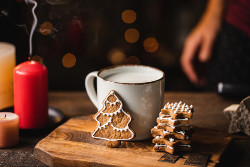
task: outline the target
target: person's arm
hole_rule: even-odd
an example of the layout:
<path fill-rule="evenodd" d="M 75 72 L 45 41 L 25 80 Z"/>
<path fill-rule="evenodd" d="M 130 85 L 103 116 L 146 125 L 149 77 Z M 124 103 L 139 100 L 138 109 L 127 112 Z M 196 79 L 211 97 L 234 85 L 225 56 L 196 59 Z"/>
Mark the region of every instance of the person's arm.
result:
<path fill-rule="evenodd" d="M 181 58 L 181 65 L 184 71 L 192 83 L 196 84 L 197 85 L 202 85 L 204 81 L 200 78 L 198 77 L 197 73 L 194 68 L 193 63 L 196 53 L 198 54 L 198 60 L 201 62 L 206 62 L 210 59 L 212 51 L 213 44 L 217 35 L 218 32 L 221 26 L 221 19 L 222 21 L 225 0 L 210 0 L 208 3 L 206 10 L 203 15 L 199 22 L 186 39 L 185 44 L 184 42 L 184 47 Z M 197 52 L 199 48 L 199 53 L 197 53 Z"/>

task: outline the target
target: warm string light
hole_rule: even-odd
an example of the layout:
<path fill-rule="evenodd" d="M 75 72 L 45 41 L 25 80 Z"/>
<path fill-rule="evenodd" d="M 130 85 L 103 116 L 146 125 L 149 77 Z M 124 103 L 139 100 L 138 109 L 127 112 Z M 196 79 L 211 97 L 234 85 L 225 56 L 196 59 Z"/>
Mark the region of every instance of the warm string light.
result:
<path fill-rule="evenodd" d="M 146 52 L 152 53 L 157 51 L 159 47 L 159 44 L 158 41 L 156 40 L 157 39 L 153 37 L 149 37 L 145 39 L 143 45 Z"/>
<path fill-rule="evenodd" d="M 42 23 L 40 27 L 40 30 L 39 30 L 42 35 L 48 35 L 52 32 L 53 28 L 53 26 L 51 22 L 47 21 L 43 23 Z"/>
<path fill-rule="evenodd" d="M 41 64 L 43 64 L 43 58 L 41 56 L 37 55 L 36 55 L 32 57 L 32 61 L 33 60 Z"/>
<path fill-rule="evenodd" d="M 125 62 L 125 64 L 140 64 L 140 61 L 138 57 L 134 56 L 131 56 L 127 58 Z"/>
<path fill-rule="evenodd" d="M 63 66 L 67 68 L 71 68 L 75 66 L 76 62 L 76 58 L 75 55 L 72 54 L 72 53 L 68 53 L 64 55 L 62 61 Z"/>
<path fill-rule="evenodd" d="M 145 39 L 143 43 L 144 50 L 149 53 L 155 53 L 159 48 L 159 44 L 156 38 L 152 37 L 149 37 Z M 138 30 L 134 28 L 131 28 L 126 30 L 124 36 L 125 40 L 129 43 L 134 43 L 138 41 L 140 37 L 140 34 Z M 122 12 L 122 16 L 121 16 L 124 23 L 130 24 L 135 22 L 136 20 L 137 15 L 135 11 L 133 10 L 125 10 Z M 127 58 L 125 62 L 125 64 L 131 64 L 129 63 L 136 64 L 140 64 L 140 59 L 139 61 L 138 57 L 132 56 L 128 58 Z"/>
<path fill-rule="evenodd" d="M 129 43 L 134 43 L 138 41 L 140 36 L 140 34 L 138 30 L 134 28 L 131 28 L 126 30 L 124 36 L 125 40 Z M 135 22 L 136 20 L 137 15 L 135 11 L 133 10 L 125 10 L 122 12 L 122 16 L 121 16 L 124 23 L 130 24 Z M 140 64 L 140 60 L 135 56 L 131 56 L 129 57 L 125 60 L 124 64 Z"/>
<path fill-rule="evenodd" d="M 109 58 L 112 64 L 116 65 L 117 64 L 140 64 L 140 62 L 139 58 L 135 56 L 131 56 L 126 59 L 126 55 L 122 52 L 118 51 L 117 52 L 113 52 L 113 53 Z M 159 44 L 155 37 L 149 37 L 144 40 L 143 45 L 146 52 L 153 53 L 157 51 L 159 47 Z M 134 43 L 138 41 L 140 37 L 140 34 L 138 30 L 134 28 L 130 28 L 125 31 L 125 33 L 124 37 L 126 41 L 130 43 Z M 124 23 L 130 24 L 135 22 L 136 20 L 137 15 L 135 11 L 133 10 L 124 10 L 122 13 L 122 19 Z M 64 67 L 68 68 L 72 68 L 76 63 L 76 58 L 74 54 L 68 53 L 63 56 L 62 63 Z M 41 24 L 40 29 L 40 33 L 43 35 L 48 35 L 52 32 L 53 28 L 53 26 L 51 22 L 47 21 Z M 34 26 L 33 30 L 35 27 L 37 22 L 34 11 L 37 5 L 33 0 L 24 0 L 29 3 L 33 3 L 34 5 L 32 9 L 32 12 L 34 16 L 34 21 L 33 26 Z M 43 61 L 42 57 L 36 55 L 31 59 L 40 63 L 44 62 Z M 33 33 L 31 31 L 30 40 L 31 42 Z M 30 54 L 32 54 L 32 46 L 30 46 L 31 49 Z"/>
<path fill-rule="evenodd" d="M 134 43 L 138 41 L 139 39 L 139 31 L 137 29 L 131 28 L 129 30 L 128 28 L 125 32 L 125 40 L 130 43 Z"/>
<path fill-rule="evenodd" d="M 124 10 L 122 13 L 122 19 L 124 22 L 125 23 L 130 24 L 136 21 L 136 12 L 133 10 Z"/>
<path fill-rule="evenodd" d="M 109 61 L 114 65 L 124 64 L 125 60 L 126 60 L 126 56 L 124 52 L 122 50 L 118 49 L 114 48 L 116 49 L 113 49 L 109 52 L 108 57 Z"/>
<path fill-rule="evenodd" d="M 130 43 L 134 43 L 138 41 L 139 39 L 139 32 L 138 30 L 134 28 L 130 28 L 125 31 L 125 33 L 124 37 L 126 41 Z M 135 22 L 136 18 L 136 12 L 132 10 L 124 10 L 122 13 L 122 19 L 124 22 L 125 23 L 130 24 L 134 22 Z"/>
<path fill-rule="evenodd" d="M 63 66 L 67 68 L 71 68 L 75 66 L 76 62 L 76 56 L 71 53 L 68 53 L 63 56 L 62 61 Z M 45 36 L 51 34 L 52 30 L 53 30 L 53 26 L 51 22 L 47 21 L 42 23 L 39 30 L 41 34 Z M 33 57 L 28 59 L 32 60 L 31 59 L 40 63 L 43 64 L 43 58 L 41 56 L 37 55 L 33 56 L 31 56 Z"/>

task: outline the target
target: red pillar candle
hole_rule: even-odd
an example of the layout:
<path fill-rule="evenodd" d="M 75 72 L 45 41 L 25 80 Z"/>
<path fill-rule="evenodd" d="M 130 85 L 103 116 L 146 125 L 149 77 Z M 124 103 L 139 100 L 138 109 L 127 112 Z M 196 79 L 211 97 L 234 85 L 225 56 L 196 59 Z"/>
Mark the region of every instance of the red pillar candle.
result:
<path fill-rule="evenodd" d="M 27 61 L 15 67 L 14 72 L 14 109 L 15 113 L 19 116 L 19 127 L 22 129 L 31 129 L 45 127 L 48 123 L 48 73 L 47 68 L 43 65 L 34 61 Z"/>

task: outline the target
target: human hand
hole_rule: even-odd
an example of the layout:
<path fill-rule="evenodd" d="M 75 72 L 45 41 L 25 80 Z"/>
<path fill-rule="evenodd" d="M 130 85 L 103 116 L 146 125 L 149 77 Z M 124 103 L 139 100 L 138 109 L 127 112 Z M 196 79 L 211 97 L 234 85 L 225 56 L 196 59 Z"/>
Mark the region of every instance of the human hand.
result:
<path fill-rule="evenodd" d="M 191 82 L 198 86 L 204 86 L 207 80 L 203 77 L 199 76 L 194 63 L 195 62 L 202 64 L 208 62 L 211 57 L 212 50 L 214 41 L 215 41 L 218 32 L 220 28 L 221 23 L 221 19 L 217 16 L 219 15 L 214 15 L 213 11 L 210 11 L 206 12 L 201 20 L 186 39 L 180 61 L 183 70 Z"/>

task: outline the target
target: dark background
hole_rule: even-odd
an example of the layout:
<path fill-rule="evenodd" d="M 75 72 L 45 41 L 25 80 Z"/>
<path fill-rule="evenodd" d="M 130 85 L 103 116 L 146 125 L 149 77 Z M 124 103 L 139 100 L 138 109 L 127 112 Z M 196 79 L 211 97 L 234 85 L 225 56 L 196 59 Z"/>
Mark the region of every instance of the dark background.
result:
<path fill-rule="evenodd" d="M 201 90 L 192 86 L 180 68 L 179 60 L 185 38 L 198 21 L 206 5 L 206 0 L 143 0 L 129 0 L 125 1 L 119 0 L 38 0 L 38 5 L 35 11 L 38 18 L 38 22 L 33 39 L 33 55 L 39 56 L 47 67 L 49 71 L 49 90 L 84 90 L 84 79 L 88 73 L 115 64 L 126 64 L 131 63 L 154 66 L 163 70 L 166 74 L 166 90 L 191 90 Z M 0 1 L 0 41 L 5 41 L 15 44 L 16 48 L 17 64 L 27 60 L 29 56 L 29 45 L 28 40 L 33 18 L 31 12 L 32 4 L 26 4 L 23 0 L 8 0 L 4 1 Z M 143 41 L 149 37 L 153 37 L 158 41 L 159 45 L 158 50 L 152 53 L 148 53 L 143 46 Z M 124 32 L 131 27 L 137 29 L 140 34 L 138 42 L 133 43 L 127 42 L 124 38 Z M 123 11 L 128 9 L 133 10 L 137 13 L 136 22 L 129 24 L 124 23 L 121 17 Z M 76 58 L 76 63 L 73 67 L 69 68 L 64 67 L 62 62 L 63 56 L 67 53 L 72 53 Z M 54 27 L 49 35 L 42 35 L 40 31 L 41 24 L 48 21 Z M 117 51 L 123 54 L 123 59 L 115 63 L 111 59 L 112 55 Z"/>

